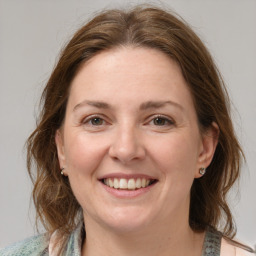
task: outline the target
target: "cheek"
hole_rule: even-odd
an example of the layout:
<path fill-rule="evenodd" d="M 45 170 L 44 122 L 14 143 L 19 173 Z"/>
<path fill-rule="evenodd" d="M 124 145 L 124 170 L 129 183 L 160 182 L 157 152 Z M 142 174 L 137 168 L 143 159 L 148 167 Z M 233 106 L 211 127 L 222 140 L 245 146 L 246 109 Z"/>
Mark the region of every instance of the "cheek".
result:
<path fill-rule="evenodd" d="M 166 193 L 165 196 L 166 196 L 165 200 L 173 202 L 173 206 L 178 205 L 182 202 L 186 201 L 189 197 L 192 184 L 194 179 L 195 171 L 197 170 L 198 150 L 198 138 L 195 132 L 193 137 L 190 131 L 184 132 L 185 131 L 173 134 L 160 143 L 158 143 L 154 148 L 154 152 L 155 156 L 157 156 L 154 160 L 159 167 L 162 173 Z"/>
<path fill-rule="evenodd" d="M 198 140 L 194 138 L 198 136 L 189 136 L 189 134 L 180 133 L 175 133 L 170 136 L 165 138 L 157 143 L 154 144 L 154 147 L 151 147 L 151 154 L 159 164 L 163 166 L 163 170 L 165 173 L 172 172 L 176 172 L 180 174 L 187 173 L 191 171 L 194 171 L 197 164 L 198 152 Z"/>
<path fill-rule="evenodd" d="M 67 168 L 68 172 L 68 176 L 72 190 L 77 200 L 84 210 L 87 209 L 87 206 L 92 204 L 91 192 L 95 186 L 97 179 L 95 178 L 97 169 L 101 162 L 104 157 L 106 147 L 101 139 L 101 143 L 96 139 L 82 132 L 80 133 L 75 133 L 66 138 L 66 142 L 65 146 L 66 152 L 65 151 Z"/>
<path fill-rule="evenodd" d="M 189 204 L 190 192 L 194 177 L 194 172 L 196 168 L 197 161 L 198 143 L 194 136 L 189 136 L 190 133 L 183 130 L 179 132 L 174 132 L 163 138 L 155 140 L 154 146 L 151 146 L 150 153 L 154 163 L 154 167 L 158 169 L 161 173 L 160 181 L 161 187 L 161 192 L 158 198 L 159 202 L 166 202 L 161 206 L 163 218 L 169 218 L 170 215 L 177 211 L 177 209 L 182 209 L 182 212 L 188 212 L 187 208 Z"/>
<path fill-rule="evenodd" d="M 67 167 L 70 171 L 75 172 L 86 174 L 93 172 L 97 167 L 105 152 L 105 147 L 103 141 L 100 143 L 92 137 L 88 136 L 84 133 L 75 134 L 67 139 L 66 150 L 65 154 L 66 158 Z"/>

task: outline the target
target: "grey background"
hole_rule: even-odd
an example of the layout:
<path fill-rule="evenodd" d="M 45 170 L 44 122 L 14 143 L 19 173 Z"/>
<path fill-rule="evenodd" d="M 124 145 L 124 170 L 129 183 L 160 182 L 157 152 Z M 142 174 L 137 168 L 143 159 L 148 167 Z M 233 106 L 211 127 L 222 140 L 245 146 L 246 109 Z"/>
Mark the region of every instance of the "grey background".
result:
<path fill-rule="evenodd" d="M 132 3 L 142 3 L 142 1 L 108 0 L 79 1 L 51 0 L 0 0 L 0 144 L 0 248 L 16 241 L 35 234 L 33 203 L 29 209 L 30 203 L 31 183 L 26 172 L 24 142 L 35 126 L 35 118 L 41 91 L 56 61 L 60 49 L 71 36 L 73 32 L 98 10 L 105 8 L 128 6 Z M 242 169 L 242 177 L 240 185 L 240 197 L 233 191 L 230 196 L 230 200 L 238 229 L 237 237 L 251 245 L 256 244 L 256 173 L 255 169 L 256 163 L 256 50 L 256 0 L 250 0 L 185 0 L 167 0 L 161 2 L 160 5 L 170 7 L 188 21 L 203 40 L 212 53 L 220 69 L 227 84 L 233 103 L 233 116 L 235 127 L 247 157 L 247 162 Z M 157 0 L 150 3 L 159 3 Z"/>

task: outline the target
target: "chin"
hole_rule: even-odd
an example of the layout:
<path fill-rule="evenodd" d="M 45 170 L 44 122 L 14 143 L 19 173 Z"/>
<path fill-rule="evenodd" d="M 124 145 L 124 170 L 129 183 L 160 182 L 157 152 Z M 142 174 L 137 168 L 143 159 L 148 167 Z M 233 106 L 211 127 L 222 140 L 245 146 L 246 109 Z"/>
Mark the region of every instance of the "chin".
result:
<path fill-rule="evenodd" d="M 132 207 L 125 207 L 120 209 L 120 208 L 116 209 L 110 213 L 106 214 L 106 215 L 101 217 L 101 225 L 105 226 L 107 229 L 119 234 L 123 234 L 127 233 L 136 232 L 140 231 L 146 228 L 149 224 L 150 223 L 152 223 L 152 216 L 148 215 L 146 210 L 140 209 L 135 209 L 136 207 L 134 206 Z"/>

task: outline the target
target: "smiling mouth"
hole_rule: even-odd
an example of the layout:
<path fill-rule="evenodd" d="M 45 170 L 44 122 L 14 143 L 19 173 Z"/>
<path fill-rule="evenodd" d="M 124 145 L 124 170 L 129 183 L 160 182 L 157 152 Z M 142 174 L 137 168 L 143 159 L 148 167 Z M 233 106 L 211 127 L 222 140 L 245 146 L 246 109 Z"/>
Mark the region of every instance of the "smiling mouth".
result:
<path fill-rule="evenodd" d="M 111 188 L 122 190 L 134 190 L 148 187 L 148 186 L 152 185 L 158 181 L 154 179 L 138 178 L 132 178 L 128 179 L 122 178 L 106 178 L 101 180 L 102 183 Z"/>

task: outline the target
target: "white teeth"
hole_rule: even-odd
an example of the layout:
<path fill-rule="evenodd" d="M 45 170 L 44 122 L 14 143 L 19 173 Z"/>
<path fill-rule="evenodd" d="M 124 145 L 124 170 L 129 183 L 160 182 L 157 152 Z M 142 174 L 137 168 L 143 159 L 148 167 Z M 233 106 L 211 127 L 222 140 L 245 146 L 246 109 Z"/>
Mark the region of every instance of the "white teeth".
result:
<path fill-rule="evenodd" d="M 128 182 L 128 189 L 134 190 L 136 188 L 135 184 L 135 180 L 133 179 L 129 179 Z"/>
<path fill-rule="evenodd" d="M 103 181 L 106 181 L 106 183 L 104 183 L 110 187 L 114 187 L 114 184 L 112 180 L 110 179 L 106 179 Z"/>
<path fill-rule="evenodd" d="M 120 179 L 119 187 L 122 189 L 127 189 L 129 186 L 129 184 L 127 184 L 127 180 L 125 179 Z"/>
<path fill-rule="evenodd" d="M 116 178 L 114 178 L 114 188 L 120 188 L 118 179 Z"/>
<path fill-rule="evenodd" d="M 143 177 L 141 185 L 143 188 L 146 187 L 146 179 L 144 178 Z"/>
<path fill-rule="evenodd" d="M 141 188 L 141 179 L 137 179 L 136 182 L 136 188 Z"/>
<path fill-rule="evenodd" d="M 108 179 L 104 179 L 104 184 L 112 188 L 119 189 L 124 189 L 133 190 L 147 187 L 150 183 L 150 181 L 149 179 L 141 178 L 133 179 L 135 178 L 128 179 L 120 178 L 122 179 L 114 178 L 106 178 Z"/>

